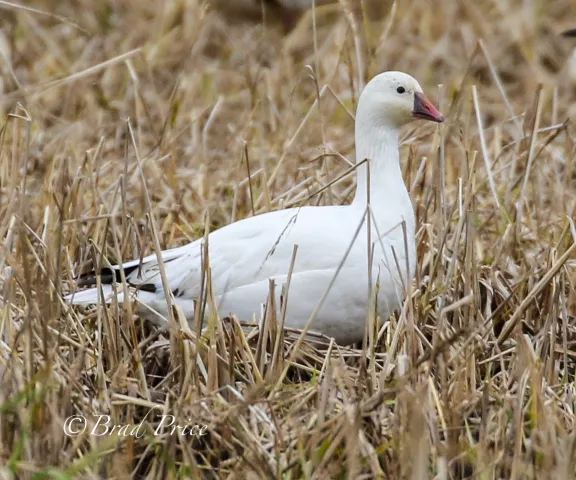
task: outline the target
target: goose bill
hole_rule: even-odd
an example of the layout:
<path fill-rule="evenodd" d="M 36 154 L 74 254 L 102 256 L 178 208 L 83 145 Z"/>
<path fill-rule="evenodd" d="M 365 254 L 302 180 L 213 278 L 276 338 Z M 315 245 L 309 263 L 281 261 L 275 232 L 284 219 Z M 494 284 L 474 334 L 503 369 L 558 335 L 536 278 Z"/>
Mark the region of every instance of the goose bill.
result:
<path fill-rule="evenodd" d="M 439 123 L 443 122 L 444 118 L 434 105 L 427 99 L 425 95 L 421 93 L 415 92 L 414 95 L 414 105 L 412 114 L 416 118 L 432 121 Z"/>

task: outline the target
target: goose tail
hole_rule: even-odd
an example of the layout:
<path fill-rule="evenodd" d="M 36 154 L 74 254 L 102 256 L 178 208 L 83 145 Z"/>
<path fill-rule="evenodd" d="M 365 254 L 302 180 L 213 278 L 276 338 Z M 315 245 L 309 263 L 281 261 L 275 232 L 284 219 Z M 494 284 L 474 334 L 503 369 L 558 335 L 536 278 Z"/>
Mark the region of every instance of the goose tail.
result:
<path fill-rule="evenodd" d="M 90 289 L 78 291 L 65 296 L 64 299 L 68 304 L 75 305 L 88 305 L 100 303 L 100 299 L 101 295 L 99 293 L 98 288 L 90 288 Z M 116 297 L 119 304 L 123 302 L 124 293 L 120 292 L 116 293 L 112 287 L 112 285 L 102 285 L 102 303 L 111 303 Z"/>

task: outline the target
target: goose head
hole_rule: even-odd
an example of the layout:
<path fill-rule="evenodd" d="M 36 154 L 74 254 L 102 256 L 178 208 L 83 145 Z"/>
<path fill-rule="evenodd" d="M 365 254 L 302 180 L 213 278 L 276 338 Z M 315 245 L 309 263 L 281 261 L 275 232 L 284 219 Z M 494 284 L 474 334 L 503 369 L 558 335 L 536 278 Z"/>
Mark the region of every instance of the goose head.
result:
<path fill-rule="evenodd" d="M 415 79 L 406 73 L 395 71 L 388 71 L 375 76 L 366 86 L 360 96 L 356 121 L 362 123 L 367 122 L 373 125 L 384 126 L 388 128 L 396 129 L 416 119 L 421 119 L 440 123 L 444 121 L 444 117 L 430 101 L 426 98 L 420 85 Z"/>

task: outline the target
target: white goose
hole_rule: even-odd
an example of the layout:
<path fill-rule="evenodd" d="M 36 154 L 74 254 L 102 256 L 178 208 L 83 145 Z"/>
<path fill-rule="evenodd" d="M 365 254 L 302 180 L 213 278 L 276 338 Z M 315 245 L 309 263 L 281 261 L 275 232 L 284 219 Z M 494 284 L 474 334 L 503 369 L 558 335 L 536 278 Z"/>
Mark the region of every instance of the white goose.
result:
<path fill-rule="evenodd" d="M 369 307 L 369 274 L 372 280 L 378 314 L 386 317 L 401 304 L 406 286 L 412 281 L 415 264 L 415 218 L 408 192 L 401 175 L 398 145 L 399 128 L 415 119 L 443 122 L 443 116 L 424 95 L 420 86 L 414 78 L 402 72 L 386 72 L 378 75 L 369 82 L 360 96 L 355 123 L 356 158 L 358 162 L 356 194 L 352 204 L 343 206 L 308 206 L 271 212 L 237 221 L 211 233 L 208 238 L 212 285 L 220 318 L 234 314 L 242 321 L 251 321 L 259 315 L 269 293 L 269 278 L 275 281 L 276 305 L 280 313 L 282 285 L 286 285 L 295 243 L 298 247 L 287 297 L 284 327 L 302 329 L 312 317 L 310 329 L 335 339 L 338 343 L 347 344 L 359 341 L 363 338 Z M 110 303 L 116 294 L 119 302 L 123 301 L 122 287 L 118 285 L 121 266 L 139 301 L 168 319 L 168 310 L 156 254 L 102 271 L 104 301 Z M 175 302 L 190 321 L 194 315 L 194 300 L 201 295 L 203 239 L 198 239 L 190 244 L 161 252 L 167 278 Z M 98 289 L 92 288 L 66 296 L 66 300 L 73 304 L 93 304 L 99 301 Z M 155 323 L 159 322 L 158 315 L 139 305 L 138 314 Z M 368 236 L 372 242 L 372 269 L 368 267 Z M 372 215 L 366 215 L 369 200 Z M 94 278 L 82 284 L 95 285 Z"/>

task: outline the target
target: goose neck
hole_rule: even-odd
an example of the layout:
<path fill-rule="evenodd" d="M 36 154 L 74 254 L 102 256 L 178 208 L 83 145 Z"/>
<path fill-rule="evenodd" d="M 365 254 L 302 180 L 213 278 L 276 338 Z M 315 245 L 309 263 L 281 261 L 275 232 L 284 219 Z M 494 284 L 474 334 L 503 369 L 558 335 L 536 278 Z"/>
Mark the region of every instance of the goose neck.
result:
<path fill-rule="evenodd" d="M 399 160 L 398 139 L 398 129 L 385 126 L 370 125 L 365 122 L 359 121 L 356 125 L 356 160 L 358 165 L 357 170 L 357 188 L 354 203 L 366 205 L 369 197 L 371 203 L 382 201 L 387 202 L 391 208 L 394 197 L 403 202 L 408 194 L 402 177 Z"/>

